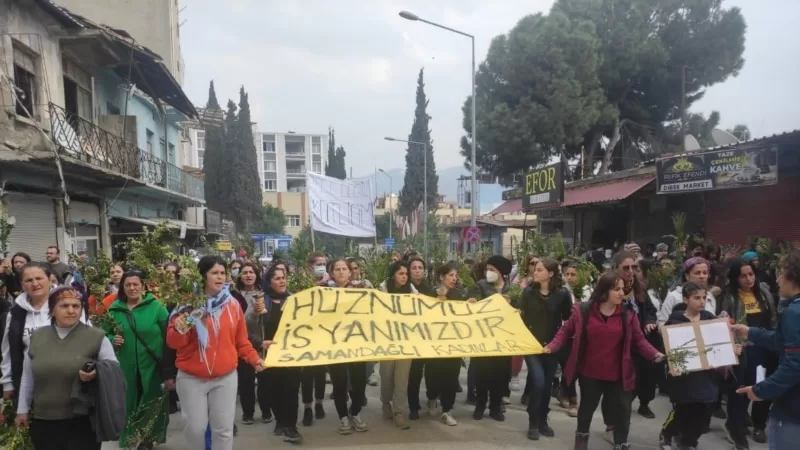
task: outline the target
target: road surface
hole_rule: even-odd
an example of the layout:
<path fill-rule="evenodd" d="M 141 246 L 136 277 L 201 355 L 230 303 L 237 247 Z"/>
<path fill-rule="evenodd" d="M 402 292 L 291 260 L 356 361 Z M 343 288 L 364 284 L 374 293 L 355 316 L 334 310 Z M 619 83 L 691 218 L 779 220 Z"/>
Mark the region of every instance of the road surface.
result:
<path fill-rule="evenodd" d="M 550 423 L 556 434 L 554 438 L 543 437 L 536 442 L 526 439 L 527 415 L 524 408 L 519 402 L 521 392 L 512 392 L 512 403 L 507 409 L 505 422 L 497 422 L 487 417 L 480 421 L 471 419 L 473 408 L 465 403 L 465 393 L 458 395 L 454 415 L 460 424 L 450 427 L 423 413 L 420 421 L 410 421 L 411 430 L 398 430 L 391 421 L 381 419 L 380 387 L 367 387 L 368 405 L 360 414 L 370 427 L 368 432 L 342 436 L 337 433 L 338 422 L 332 400 L 327 400 L 332 387 L 328 383 L 325 402 L 326 418 L 306 428 L 299 424 L 299 429 L 304 438 L 303 447 L 318 449 L 379 450 L 409 449 L 418 450 L 476 450 L 501 449 L 505 450 L 528 449 L 571 449 L 577 420 L 569 417 L 554 401 L 551 405 Z M 637 414 L 638 401 L 634 400 L 629 441 L 634 449 L 657 449 L 660 426 L 671 407 L 666 397 L 658 396 L 651 405 L 657 419 L 645 419 Z M 289 448 L 292 444 L 284 443 L 281 437 L 271 435 L 275 423 L 265 424 L 241 425 L 241 415 L 237 415 L 238 433 L 235 443 L 236 450 Z M 699 447 L 705 450 L 731 449 L 732 445 L 725 436 L 722 420 L 712 418 L 711 433 L 703 436 Z M 172 416 L 167 443 L 156 448 L 163 450 L 203 450 L 187 448 L 181 434 L 182 421 L 179 413 Z M 598 408 L 591 430 L 590 450 L 609 450 L 612 446 L 603 440 L 604 425 Z M 766 450 L 767 446 L 751 442 L 751 450 Z M 106 443 L 102 450 L 114 450 L 118 446 Z M 466 386 L 466 371 L 462 370 L 462 386 Z M 424 404 L 424 386 L 421 395 Z M 261 417 L 257 407 L 256 417 Z"/>

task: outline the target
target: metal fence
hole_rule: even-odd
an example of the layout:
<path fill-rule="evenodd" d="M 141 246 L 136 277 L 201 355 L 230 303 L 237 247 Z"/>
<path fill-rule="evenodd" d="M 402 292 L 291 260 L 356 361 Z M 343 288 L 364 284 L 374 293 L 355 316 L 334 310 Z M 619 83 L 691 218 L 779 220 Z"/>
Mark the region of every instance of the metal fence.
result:
<path fill-rule="evenodd" d="M 155 185 L 199 199 L 204 199 L 204 181 L 191 175 L 175 165 L 133 145 L 122 138 L 50 102 L 49 109 L 53 140 L 60 151 L 89 164 L 139 179 L 146 183 Z"/>

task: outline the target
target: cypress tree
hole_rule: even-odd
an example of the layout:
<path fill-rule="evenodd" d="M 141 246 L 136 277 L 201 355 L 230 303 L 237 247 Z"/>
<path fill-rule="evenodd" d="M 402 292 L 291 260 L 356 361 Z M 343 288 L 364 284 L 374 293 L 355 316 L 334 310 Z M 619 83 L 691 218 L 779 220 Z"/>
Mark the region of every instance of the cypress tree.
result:
<path fill-rule="evenodd" d="M 428 211 L 435 210 L 437 206 L 438 178 L 433 157 L 433 149 L 429 124 L 431 118 L 426 112 L 428 101 L 424 89 L 424 68 L 419 73 L 416 94 L 416 100 L 415 117 L 408 140 L 426 144 L 426 148 L 419 144 L 409 143 L 406 155 L 406 168 L 403 187 L 399 195 L 398 211 L 400 215 L 408 217 L 419 205 L 423 201 L 424 193 L 424 180 L 427 175 Z M 425 163 L 427 157 L 427 174 L 424 172 Z"/>
<path fill-rule="evenodd" d="M 233 165 L 231 173 L 231 203 L 235 208 L 235 213 L 240 229 L 246 229 L 253 220 L 258 218 L 262 210 L 262 195 L 260 187 L 260 180 L 258 171 L 257 156 L 254 140 L 248 95 L 243 86 L 240 88 L 239 113 L 233 128 L 234 133 L 233 139 L 236 143 L 230 158 Z"/>
<path fill-rule="evenodd" d="M 205 146 L 203 166 L 205 177 L 205 198 L 207 207 L 224 215 L 228 214 L 228 199 L 229 187 L 225 173 L 227 168 L 226 164 L 227 160 L 224 154 L 224 133 L 223 124 L 220 120 L 222 116 L 222 112 L 216 96 L 213 79 L 210 83 L 208 99 L 202 119 L 202 126 L 205 133 Z"/>

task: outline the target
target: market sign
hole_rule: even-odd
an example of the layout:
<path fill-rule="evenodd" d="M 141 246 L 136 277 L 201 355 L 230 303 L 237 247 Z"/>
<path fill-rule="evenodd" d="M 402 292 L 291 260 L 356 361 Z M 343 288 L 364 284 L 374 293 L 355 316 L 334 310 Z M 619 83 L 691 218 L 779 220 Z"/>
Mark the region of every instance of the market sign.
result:
<path fill-rule="evenodd" d="M 564 187 L 563 164 L 559 162 L 540 168 L 538 168 L 526 173 L 519 187 L 511 190 L 504 191 L 502 196 L 503 200 L 522 199 L 522 204 L 523 208 L 545 206 L 553 204 L 557 204 L 563 201 Z"/>
<path fill-rule="evenodd" d="M 215 244 L 216 250 L 221 251 L 232 251 L 232 245 L 231 241 L 216 241 Z"/>
<path fill-rule="evenodd" d="M 669 157 L 657 160 L 657 194 L 681 193 L 708 190 L 718 190 L 745 187 L 775 185 L 778 181 L 778 158 L 777 145 L 752 148 L 736 148 L 718 151 Z"/>

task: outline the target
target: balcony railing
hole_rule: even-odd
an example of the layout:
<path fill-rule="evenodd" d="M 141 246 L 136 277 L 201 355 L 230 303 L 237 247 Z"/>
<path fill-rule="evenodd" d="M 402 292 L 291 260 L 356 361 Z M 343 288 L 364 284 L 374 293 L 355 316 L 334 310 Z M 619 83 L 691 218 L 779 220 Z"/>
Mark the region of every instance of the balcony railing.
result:
<path fill-rule="evenodd" d="M 304 178 L 306 174 L 306 170 L 303 166 L 302 168 L 287 168 L 286 170 L 286 174 L 287 178 Z"/>
<path fill-rule="evenodd" d="M 138 179 L 146 183 L 156 185 L 195 198 L 204 199 L 204 181 L 189 174 L 178 167 L 152 154 L 140 149 L 116 135 L 54 104 L 50 103 L 49 109 L 53 140 L 60 151 L 89 164 Z"/>

